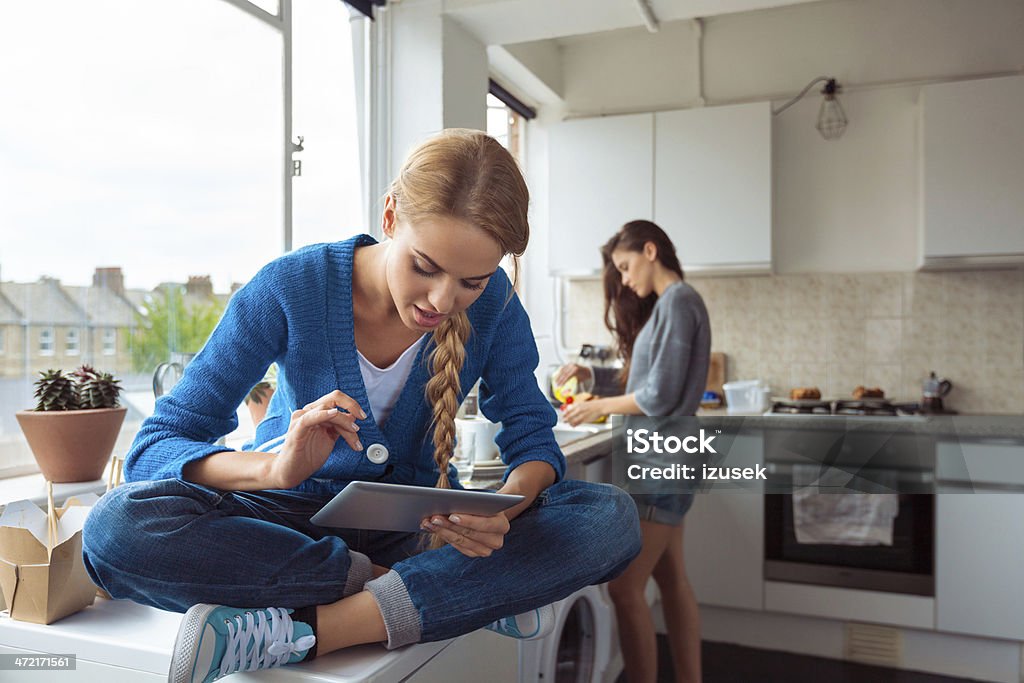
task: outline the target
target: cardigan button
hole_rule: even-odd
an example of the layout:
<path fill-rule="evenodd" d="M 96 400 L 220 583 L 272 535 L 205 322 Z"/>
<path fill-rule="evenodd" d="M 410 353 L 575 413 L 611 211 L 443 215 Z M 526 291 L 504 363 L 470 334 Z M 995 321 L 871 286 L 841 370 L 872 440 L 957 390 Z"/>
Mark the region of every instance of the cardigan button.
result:
<path fill-rule="evenodd" d="M 389 456 L 388 450 L 383 444 L 376 443 L 369 446 L 366 451 L 366 458 L 375 464 L 382 464 L 388 460 Z"/>

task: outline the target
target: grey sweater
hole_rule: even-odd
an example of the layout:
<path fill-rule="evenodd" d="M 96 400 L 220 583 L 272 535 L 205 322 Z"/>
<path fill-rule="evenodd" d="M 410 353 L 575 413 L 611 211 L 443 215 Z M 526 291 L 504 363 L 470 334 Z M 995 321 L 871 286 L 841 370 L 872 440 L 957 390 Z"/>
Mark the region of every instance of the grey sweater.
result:
<path fill-rule="evenodd" d="M 699 293 L 687 283 L 679 282 L 668 287 L 657 300 L 650 318 L 641 329 L 635 341 L 625 394 L 635 393 L 637 403 L 646 416 L 694 415 L 699 406 L 705 387 L 710 358 L 711 330 L 707 310 Z"/>

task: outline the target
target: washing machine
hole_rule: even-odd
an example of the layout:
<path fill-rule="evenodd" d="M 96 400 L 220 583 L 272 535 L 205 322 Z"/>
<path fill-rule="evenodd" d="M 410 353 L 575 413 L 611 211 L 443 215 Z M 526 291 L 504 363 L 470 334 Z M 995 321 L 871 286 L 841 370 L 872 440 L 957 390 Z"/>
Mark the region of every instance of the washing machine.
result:
<path fill-rule="evenodd" d="M 555 615 L 555 627 L 548 637 L 533 641 L 520 641 L 518 647 L 519 683 L 612 683 L 621 671 L 621 659 L 618 655 L 618 642 L 614 610 L 604 585 L 586 587 L 553 604 Z"/>

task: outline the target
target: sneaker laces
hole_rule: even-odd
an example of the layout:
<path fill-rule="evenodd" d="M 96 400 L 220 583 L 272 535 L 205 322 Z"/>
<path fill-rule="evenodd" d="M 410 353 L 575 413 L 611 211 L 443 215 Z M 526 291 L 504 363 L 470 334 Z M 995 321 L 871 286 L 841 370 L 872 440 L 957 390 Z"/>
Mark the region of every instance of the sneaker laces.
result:
<path fill-rule="evenodd" d="M 304 636 L 292 643 L 294 625 L 287 611 L 282 608 L 267 608 L 256 613 L 249 611 L 226 620 L 228 633 L 227 648 L 221 662 L 220 675 L 224 676 L 239 671 L 249 671 L 280 666 L 287 663 L 292 654 L 300 654 L 312 648 L 316 641 L 313 635 Z M 251 641 L 251 647 L 246 647 Z"/>

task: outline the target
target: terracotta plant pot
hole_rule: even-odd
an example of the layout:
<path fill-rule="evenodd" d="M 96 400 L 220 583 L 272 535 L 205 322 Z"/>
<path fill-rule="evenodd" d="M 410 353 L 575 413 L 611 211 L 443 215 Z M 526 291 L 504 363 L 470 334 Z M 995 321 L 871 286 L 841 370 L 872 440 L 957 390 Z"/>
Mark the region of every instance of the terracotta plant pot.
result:
<path fill-rule="evenodd" d="M 50 481 L 57 483 L 91 481 L 101 479 L 104 469 L 110 458 L 127 410 L 124 406 L 115 408 L 63 411 L 17 411 L 16 417 L 43 475 Z"/>

